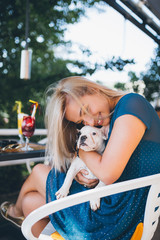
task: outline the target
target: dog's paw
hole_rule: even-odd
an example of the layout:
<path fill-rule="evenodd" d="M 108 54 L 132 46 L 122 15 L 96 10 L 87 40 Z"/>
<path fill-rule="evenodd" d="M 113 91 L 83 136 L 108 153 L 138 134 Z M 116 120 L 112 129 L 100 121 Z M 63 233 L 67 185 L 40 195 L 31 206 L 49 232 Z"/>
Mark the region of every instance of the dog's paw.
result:
<path fill-rule="evenodd" d="M 59 199 L 67 196 L 69 192 L 65 189 L 62 187 L 55 193 L 57 199 Z"/>
<path fill-rule="evenodd" d="M 90 206 L 93 211 L 95 211 L 100 208 L 100 199 L 95 199 L 90 201 Z"/>

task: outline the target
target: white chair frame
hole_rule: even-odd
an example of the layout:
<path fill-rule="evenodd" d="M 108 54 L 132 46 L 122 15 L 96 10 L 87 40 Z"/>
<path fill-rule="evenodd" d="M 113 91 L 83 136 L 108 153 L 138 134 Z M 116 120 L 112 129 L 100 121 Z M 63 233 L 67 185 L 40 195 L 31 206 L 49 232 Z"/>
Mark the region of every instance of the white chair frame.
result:
<path fill-rule="evenodd" d="M 151 186 L 148 195 L 145 210 L 143 226 L 144 224 L 143 233 L 141 240 L 151 240 L 157 227 L 160 214 L 160 179 L 160 174 L 159 174 L 149 176 L 135 179 L 122 182 L 113 184 L 99 188 L 97 188 L 86 191 L 71 195 L 66 197 L 49 203 L 35 210 L 27 216 L 22 225 L 22 232 L 27 240 L 35 240 L 39 238 L 33 236 L 31 229 L 34 224 L 41 219 L 53 213 L 65 208 L 89 201 L 93 198 L 100 198 L 112 195 L 118 193 L 136 189 L 148 186 Z M 51 238 L 44 235 L 40 235 L 39 239 L 46 240 Z M 155 207 L 159 208 L 156 212 Z"/>

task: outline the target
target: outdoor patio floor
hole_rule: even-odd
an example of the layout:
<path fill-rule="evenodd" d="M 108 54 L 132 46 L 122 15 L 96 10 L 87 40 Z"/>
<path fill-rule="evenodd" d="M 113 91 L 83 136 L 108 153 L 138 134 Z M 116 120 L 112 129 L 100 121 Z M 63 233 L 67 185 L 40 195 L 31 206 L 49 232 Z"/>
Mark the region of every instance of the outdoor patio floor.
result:
<path fill-rule="evenodd" d="M 25 240 L 25 239 L 22 234 L 20 230 L 14 227 L 12 224 L 6 223 L 4 221 L 3 225 L 1 219 L 0 220 L 0 237 L 1 235 L 0 239 L 3 240 Z M 153 239 L 151 240 L 160 240 L 160 223 L 159 226 L 157 230 Z"/>
<path fill-rule="evenodd" d="M 25 239 L 22 234 L 20 229 L 16 228 L 12 223 L 10 223 L 4 219 L 1 215 L 0 213 L 0 240 L 25 240 Z M 0 206 L 2 202 L 6 201 L 6 200 L 11 202 L 15 202 L 15 201 L 17 197 L 18 192 L 16 192 L 12 194 L 1 195 L 0 198 Z"/>
<path fill-rule="evenodd" d="M 0 239 L 3 240 L 25 240 L 25 239 L 22 234 L 20 229 L 16 229 L 13 225 L 9 224 L 4 224 L 6 223 L 2 224 L 1 223 L 0 230 L 0 237 L 1 235 Z"/>

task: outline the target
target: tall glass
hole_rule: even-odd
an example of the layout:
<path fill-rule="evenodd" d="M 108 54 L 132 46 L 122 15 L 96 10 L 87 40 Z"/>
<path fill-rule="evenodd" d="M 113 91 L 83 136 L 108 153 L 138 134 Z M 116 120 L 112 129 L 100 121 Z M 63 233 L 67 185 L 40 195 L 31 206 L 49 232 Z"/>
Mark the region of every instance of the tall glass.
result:
<path fill-rule="evenodd" d="M 29 145 L 29 141 L 30 137 L 32 137 L 34 133 L 35 129 L 35 117 L 29 116 L 25 116 L 23 117 L 22 126 L 22 132 L 26 139 L 25 147 L 21 149 L 24 151 L 28 151 L 33 150 Z"/>
<path fill-rule="evenodd" d="M 22 124 L 24 115 L 25 116 L 29 116 L 26 114 L 22 113 L 18 113 L 18 127 L 20 142 L 20 144 L 23 144 L 24 143 L 22 129 Z"/>

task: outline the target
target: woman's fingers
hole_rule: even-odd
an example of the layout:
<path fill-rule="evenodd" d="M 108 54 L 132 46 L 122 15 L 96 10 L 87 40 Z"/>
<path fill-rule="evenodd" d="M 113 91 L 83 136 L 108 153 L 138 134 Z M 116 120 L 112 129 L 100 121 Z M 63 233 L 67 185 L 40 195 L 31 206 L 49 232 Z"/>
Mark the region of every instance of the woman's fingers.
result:
<path fill-rule="evenodd" d="M 98 184 L 99 180 L 97 179 L 90 179 L 86 178 L 83 174 L 85 174 L 87 177 L 88 171 L 84 170 L 81 170 L 76 176 L 75 178 L 77 182 L 86 187 L 90 188 L 94 187 Z"/>

